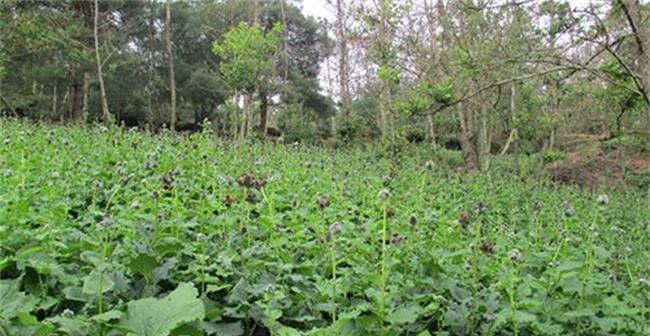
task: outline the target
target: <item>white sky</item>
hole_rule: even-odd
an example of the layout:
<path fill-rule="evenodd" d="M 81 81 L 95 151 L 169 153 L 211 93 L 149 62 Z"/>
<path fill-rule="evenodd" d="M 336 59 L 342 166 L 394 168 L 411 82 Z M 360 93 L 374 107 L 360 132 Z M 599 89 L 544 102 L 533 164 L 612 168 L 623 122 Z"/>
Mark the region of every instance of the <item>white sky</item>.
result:
<path fill-rule="evenodd" d="M 332 10 L 332 6 L 328 5 L 325 0 L 302 0 L 301 5 L 304 13 L 308 15 L 316 17 L 321 17 L 330 20 L 334 19 L 334 14 Z M 568 0 L 572 7 L 583 7 L 587 4 L 591 2 L 610 2 L 610 0 Z M 344 0 L 347 2 L 356 2 L 371 1 L 373 0 Z"/>
<path fill-rule="evenodd" d="M 322 18 L 334 24 L 335 16 L 335 0 L 328 0 L 333 4 L 328 4 L 327 0 L 296 0 L 299 7 L 301 7 L 304 14 L 318 18 Z M 327 94 L 333 97 L 338 97 L 338 87 L 336 83 L 337 69 L 337 60 L 335 55 L 333 55 L 322 63 L 319 78 L 322 90 Z M 584 8 L 590 3 L 609 3 L 613 0 L 568 0 L 572 8 Z M 377 0 L 344 0 L 345 4 L 371 3 Z M 496 2 L 508 2 L 512 0 L 496 0 Z M 541 2 L 543 0 L 531 0 Z M 453 0 L 444 0 L 448 2 Z M 355 91 L 353 87 L 351 91 Z M 335 38 L 335 36 L 330 37 Z"/>

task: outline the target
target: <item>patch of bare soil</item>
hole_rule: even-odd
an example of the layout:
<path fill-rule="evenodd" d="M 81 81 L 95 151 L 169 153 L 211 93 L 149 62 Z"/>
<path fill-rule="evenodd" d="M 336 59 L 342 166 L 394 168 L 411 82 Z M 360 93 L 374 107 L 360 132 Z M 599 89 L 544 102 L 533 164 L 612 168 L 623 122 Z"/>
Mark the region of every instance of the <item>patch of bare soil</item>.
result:
<path fill-rule="evenodd" d="M 620 148 L 608 151 L 604 151 L 601 147 L 601 140 L 595 137 L 594 139 L 582 142 L 579 146 L 568 150 L 565 158 L 549 167 L 549 172 L 553 180 L 563 183 L 572 184 L 588 187 L 604 184 L 610 186 L 624 184 L 634 176 L 638 176 L 650 173 L 650 153 L 646 153 L 640 152 L 630 153 Z"/>

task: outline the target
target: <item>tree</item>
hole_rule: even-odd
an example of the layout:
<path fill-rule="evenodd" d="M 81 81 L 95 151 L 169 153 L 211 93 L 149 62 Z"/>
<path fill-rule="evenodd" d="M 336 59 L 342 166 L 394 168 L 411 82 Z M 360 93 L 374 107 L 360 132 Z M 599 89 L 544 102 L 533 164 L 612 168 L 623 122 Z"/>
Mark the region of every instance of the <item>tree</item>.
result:
<path fill-rule="evenodd" d="M 250 111 L 254 94 L 259 87 L 268 77 L 274 65 L 273 57 L 278 49 L 283 26 L 277 23 L 268 34 L 264 34 L 259 24 L 249 25 L 242 22 L 227 33 L 221 43 L 216 42 L 212 45 L 214 53 L 222 59 L 219 68 L 219 73 L 232 91 L 235 101 L 242 104 L 242 116 L 238 134 L 240 139 L 246 136 L 251 116 Z"/>
<path fill-rule="evenodd" d="M 176 85 L 175 80 L 174 59 L 171 40 L 171 0 L 167 0 L 166 5 L 165 37 L 166 43 L 167 53 L 169 61 L 169 83 L 171 95 L 170 100 L 171 110 L 171 114 L 170 127 L 172 131 L 176 130 L 177 117 L 176 104 Z"/>
<path fill-rule="evenodd" d="M 102 65 L 99 48 L 98 20 L 99 14 L 99 9 L 98 0 L 95 0 L 94 5 L 94 41 L 96 61 L 97 71 L 97 75 L 99 83 L 100 89 L 102 112 L 102 117 L 104 122 L 108 122 L 110 118 L 110 112 L 109 112 L 104 81 L 104 77 L 102 69 Z"/>
<path fill-rule="evenodd" d="M 339 59 L 338 66 L 339 88 L 341 99 L 341 109 L 346 116 L 349 112 L 351 101 L 349 86 L 348 40 L 347 31 L 347 16 L 345 7 L 342 0 L 336 0 L 336 31 Z"/>

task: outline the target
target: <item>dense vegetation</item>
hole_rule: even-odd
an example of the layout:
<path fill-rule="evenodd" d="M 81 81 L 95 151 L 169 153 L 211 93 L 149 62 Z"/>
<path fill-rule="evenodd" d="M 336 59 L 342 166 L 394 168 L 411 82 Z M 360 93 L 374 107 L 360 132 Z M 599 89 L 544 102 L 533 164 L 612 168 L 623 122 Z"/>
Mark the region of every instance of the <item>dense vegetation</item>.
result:
<path fill-rule="evenodd" d="M 113 127 L 54 127 L 0 119 L 0 316 L 0 334 L 7 335 L 376 335 L 644 335 L 650 333 L 650 291 L 649 210 L 646 192 L 632 189 L 581 189 L 553 184 L 541 174 L 535 161 L 525 158 L 516 166 L 504 156 L 486 173 L 461 173 L 448 167 L 462 161 L 459 152 L 440 151 L 432 157 L 430 148 L 408 145 L 392 150 L 377 148 L 338 150 L 301 146 L 223 142 L 212 137 L 210 127 L 192 136 L 156 135 Z"/>
<path fill-rule="evenodd" d="M 354 1 L 336 0 L 319 2 L 325 20 L 306 16 L 299 6 L 315 6 L 293 0 L 109 1 L 70 0 L 52 1 L 7 0 L 0 3 L 0 113 L 11 116 L 52 121 L 85 123 L 99 120 L 151 129 L 196 130 L 205 119 L 211 120 L 216 136 L 238 140 L 265 134 L 269 128 L 288 142 L 327 142 L 342 145 L 400 139 L 462 149 L 466 169 L 487 169 L 490 153 L 532 153 L 563 148 L 578 135 L 591 135 L 605 140 L 628 135 L 648 140 L 650 133 L 650 9 L 647 0 L 582 1 L 408 0 Z"/>
<path fill-rule="evenodd" d="M 646 0 L 575 1 L 559 0 L 186 0 L 0 0 L 0 336 L 214 335 L 218 336 L 435 335 L 650 335 L 650 3 Z M 324 18 L 313 18 L 303 6 L 320 8 Z"/>

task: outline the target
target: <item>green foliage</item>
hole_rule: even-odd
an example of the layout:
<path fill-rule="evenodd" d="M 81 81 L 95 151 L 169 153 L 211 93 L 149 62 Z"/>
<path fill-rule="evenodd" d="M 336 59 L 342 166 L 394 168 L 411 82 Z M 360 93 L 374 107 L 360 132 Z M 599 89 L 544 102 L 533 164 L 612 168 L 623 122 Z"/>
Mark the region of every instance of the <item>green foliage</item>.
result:
<path fill-rule="evenodd" d="M 606 141 L 601 142 L 600 146 L 603 150 L 607 151 L 622 150 L 625 154 L 644 153 L 650 153 L 650 143 L 649 143 L 646 135 L 640 134 L 639 135 L 633 134 L 627 135 L 622 135 Z"/>
<path fill-rule="evenodd" d="M 249 25 L 244 22 L 242 22 L 224 35 L 223 41 L 213 43 L 213 51 L 221 60 L 219 70 L 221 75 L 231 89 L 236 90 L 250 91 L 258 86 L 263 75 L 270 71 L 273 65 L 273 57 L 278 47 L 284 28 L 281 24 L 275 24 L 270 32 L 265 34 L 259 25 Z"/>
<path fill-rule="evenodd" d="M 560 149 L 556 148 L 552 148 L 545 150 L 543 153 L 543 157 L 546 162 L 551 163 L 556 162 L 563 159 L 565 156 L 565 152 Z"/>
<path fill-rule="evenodd" d="M 450 78 L 446 78 L 435 85 L 427 81 L 421 81 L 414 89 L 409 92 L 404 100 L 398 100 L 395 104 L 395 109 L 400 113 L 410 115 L 420 114 L 428 112 L 433 112 L 432 109 L 436 109 L 447 106 L 452 103 L 454 99 L 453 86 L 453 82 Z"/>
<path fill-rule="evenodd" d="M 154 135 L 117 128 L 50 126 L 0 119 L 0 333 L 12 335 L 213 335 L 426 335 L 445 334 L 458 335 L 532 335 L 595 334 L 636 335 L 647 332 L 647 189 L 583 190 L 558 186 L 542 177 L 517 173 L 460 174 L 454 165 L 462 165 L 462 153 L 439 149 L 433 157 L 430 149 L 395 142 L 395 157 L 375 148 L 333 151 L 326 148 L 262 144 L 232 145 L 215 141 L 208 132 L 184 137 L 168 134 Z M 598 202 L 597 194 L 607 192 L 609 203 Z M 254 180 L 249 187 L 242 175 Z"/>
<path fill-rule="evenodd" d="M 6 57 L 4 53 L 0 50 L 0 80 L 6 73 L 5 65 L 6 61 Z M 1 43 L 0 46 L 1 48 Z"/>
<path fill-rule="evenodd" d="M 311 142 L 317 139 L 319 131 L 317 123 L 318 119 L 313 112 L 306 110 L 301 104 L 290 104 L 281 111 L 278 120 L 278 124 L 285 134 L 285 142 L 290 143 L 297 142 Z"/>
<path fill-rule="evenodd" d="M 378 78 L 386 83 L 390 84 L 395 85 L 399 84 L 401 72 L 397 67 L 393 67 L 386 65 L 381 65 L 378 71 Z"/>
<path fill-rule="evenodd" d="M 124 324 L 127 327 L 136 335 L 167 336 L 176 328 L 185 323 L 204 320 L 205 314 L 205 310 L 203 302 L 198 297 L 198 292 L 192 284 L 182 283 L 164 299 L 147 298 L 129 302 L 127 308 Z"/>

